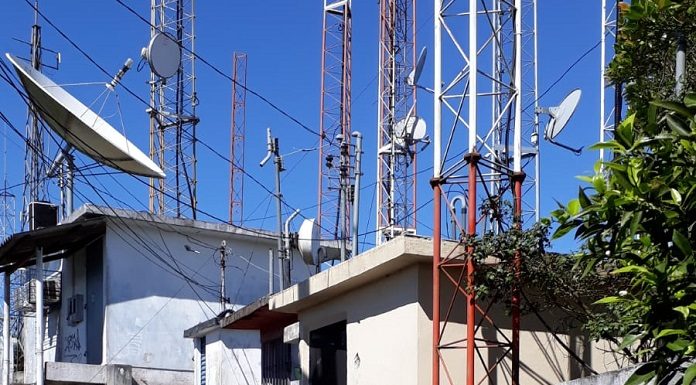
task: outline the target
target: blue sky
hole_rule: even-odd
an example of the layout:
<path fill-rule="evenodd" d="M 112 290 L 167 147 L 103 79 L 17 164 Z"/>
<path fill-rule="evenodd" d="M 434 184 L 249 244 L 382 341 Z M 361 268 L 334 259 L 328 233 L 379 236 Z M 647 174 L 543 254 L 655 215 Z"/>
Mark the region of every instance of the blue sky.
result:
<path fill-rule="evenodd" d="M 197 1 L 196 53 L 227 73 L 231 73 L 231 57 L 234 50 L 248 53 L 248 87 L 268 98 L 309 127 L 317 130 L 319 125 L 322 1 Z M 116 72 L 128 56 L 138 60 L 140 50 L 149 40 L 149 27 L 113 0 L 77 0 L 68 2 L 44 1 L 40 4 L 43 13 L 101 65 Z M 599 42 L 601 1 L 539 1 L 539 83 L 541 91 L 546 90 L 580 55 Z M 361 131 L 365 138 L 364 173 L 363 186 L 373 185 L 375 178 L 378 16 L 378 1 L 353 0 L 353 129 Z M 270 127 L 279 138 L 282 153 L 317 146 L 317 138 L 252 96 L 247 95 L 246 169 L 273 190 L 272 167 L 259 168 L 257 163 L 265 155 L 265 128 Z M 600 51 L 596 48 L 541 99 L 541 105 L 555 105 L 573 88 L 582 88 L 583 95 L 578 111 L 560 139 L 578 145 L 590 145 L 598 140 Z M 229 155 L 231 83 L 201 63 L 197 67 L 200 123 L 198 127 L 199 139 L 224 154 Z M 574 176 L 591 173 L 599 154 L 588 150 L 579 157 L 542 142 L 541 215 L 547 215 L 555 206 L 555 200 L 564 202 L 576 196 L 579 182 Z M 315 216 L 317 151 L 286 156 L 283 191 L 288 204 L 304 209 L 303 216 Z M 199 146 L 199 203 L 202 210 L 220 218 L 227 218 L 229 164 Z M 109 80 L 42 19 L 44 46 L 61 52 L 63 60 L 59 71 L 47 70 L 48 76 L 58 83 L 104 82 Z M 16 0 L 3 5 L 4 22 L 0 26 L 0 48 L 4 51 L 27 57 L 28 47 L 12 38 L 28 40 L 34 12 L 25 1 Z M 263 189 L 246 180 L 244 208 L 247 226 L 274 229 L 274 204 Z M 127 137 L 146 152 L 148 123 L 144 105 L 121 89 L 119 96 Z M 92 180 L 138 211 L 147 208 L 147 191 L 145 185 L 128 176 L 116 176 L 117 183 L 109 176 Z M 7 141 L 7 172 L 8 186 L 23 182 L 24 147 L 19 136 L 0 125 L 3 135 L 1 141 Z M 4 81 L 0 86 L 0 109 L 22 131 L 26 121 L 26 107 Z M 432 1 L 420 1 L 418 7 L 418 46 L 432 46 Z M 371 186 L 362 194 L 361 233 L 374 230 L 373 190 Z M 146 99 L 148 71 L 127 73 L 123 83 Z M 88 105 L 104 89 L 100 85 L 69 88 L 78 97 Z M 104 205 L 103 199 L 83 183 L 78 183 L 78 204 L 86 199 Z M 432 96 L 419 92 L 419 113 L 431 124 Z M 428 204 L 419 215 L 419 233 L 431 235 L 431 208 Z M 430 199 L 432 195 L 428 182 L 431 173 L 423 173 L 419 183 L 419 204 Z M 143 16 L 149 19 L 149 1 L 129 2 Z M 423 72 L 423 82 L 432 83 L 432 60 L 430 56 Z M 432 155 L 432 145 L 421 156 L 420 167 L 430 166 Z M 556 250 L 569 250 L 575 245 L 570 238 L 555 243 Z M 57 190 L 52 186 L 52 199 L 58 200 Z M 20 187 L 11 191 L 19 197 L 23 193 Z M 115 111 L 115 102 L 104 111 Z M 50 158 L 57 147 L 51 143 Z M 372 242 L 375 236 L 369 235 L 365 241 Z M 108 204 L 124 206 L 109 199 Z"/>

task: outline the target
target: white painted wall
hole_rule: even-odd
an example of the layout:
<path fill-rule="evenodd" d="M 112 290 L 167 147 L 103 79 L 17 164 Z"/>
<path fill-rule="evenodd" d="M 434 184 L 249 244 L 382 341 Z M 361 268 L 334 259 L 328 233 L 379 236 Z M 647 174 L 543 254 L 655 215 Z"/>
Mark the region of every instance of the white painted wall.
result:
<path fill-rule="evenodd" d="M 302 384 L 308 384 L 309 368 L 309 337 L 311 331 L 343 320 L 347 321 L 346 331 L 347 339 L 347 384 L 418 384 L 418 358 L 415 353 L 418 348 L 418 329 L 417 316 L 419 307 L 416 301 L 418 294 L 418 270 L 416 265 L 374 282 L 299 313 L 300 333 L 299 353 L 303 375 Z"/>
<path fill-rule="evenodd" d="M 244 385 L 261 383 L 261 344 L 259 331 L 249 330 L 230 330 L 222 329 L 209 333 L 206 337 L 206 385 Z M 195 385 L 200 385 L 200 368 L 196 369 Z"/>
<path fill-rule="evenodd" d="M 73 363 L 87 363 L 86 356 L 86 313 L 83 307 L 83 321 L 72 326 L 67 320 L 69 303 L 69 298 L 77 294 L 82 294 L 86 300 L 85 261 L 85 250 L 80 250 L 71 258 L 64 259 L 62 275 L 62 299 L 60 311 L 62 316 L 61 321 L 57 361 Z"/>
<path fill-rule="evenodd" d="M 224 238 L 231 253 L 227 258 L 226 280 L 228 296 L 237 308 L 247 304 L 266 294 L 268 290 L 268 249 L 277 245 L 273 239 L 248 238 L 241 240 L 228 234 L 163 225 L 159 228 L 132 221 L 117 221 L 108 225 L 104 246 L 104 267 L 105 321 L 103 363 L 114 363 L 165 369 L 193 370 L 193 357 L 190 340 L 183 339 L 183 331 L 214 316 L 221 311 L 217 296 L 220 273 L 217 249 Z M 164 267 L 164 262 L 157 260 L 153 252 L 170 264 L 176 263 L 189 279 L 207 286 L 211 292 L 207 292 L 193 282 L 187 282 Z M 293 272 L 293 282 L 306 279 L 308 270 L 298 257 Z M 196 253 L 185 250 L 185 244 L 200 252 Z M 142 246 L 142 241 L 147 244 L 149 250 Z"/>

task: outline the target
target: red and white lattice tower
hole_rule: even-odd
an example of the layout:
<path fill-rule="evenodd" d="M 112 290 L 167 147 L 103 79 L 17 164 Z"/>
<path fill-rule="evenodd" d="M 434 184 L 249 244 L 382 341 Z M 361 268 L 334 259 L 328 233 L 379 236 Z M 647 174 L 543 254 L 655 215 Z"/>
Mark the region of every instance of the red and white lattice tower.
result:
<path fill-rule="evenodd" d="M 319 153 L 318 213 L 317 221 L 321 229 L 321 238 L 326 239 L 338 239 L 342 232 L 350 240 L 349 199 L 345 199 L 346 205 L 343 218 L 339 218 L 340 172 L 340 146 L 335 136 L 342 134 L 345 143 L 350 143 L 351 125 L 350 113 L 351 99 L 351 55 L 352 25 L 351 0 L 324 0 L 323 16 L 322 71 L 320 107 L 321 112 L 320 123 L 320 131 L 321 137 Z"/>
<path fill-rule="evenodd" d="M 435 0 L 434 41 L 434 114 L 433 118 L 434 174 L 431 182 L 434 192 L 432 385 L 499 383 L 520 384 L 519 336 L 521 295 L 517 285 L 511 292 L 511 317 L 491 313 L 491 307 L 477 300 L 475 289 L 475 271 L 481 269 L 471 256 L 476 252 L 467 240 L 487 232 L 499 234 L 536 217 L 538 204 L 538 122 L 535 115 L 536 99 L 536 0 Z M 517 253 L 511 267 L 518 277 L 523 256 Z M 448 233 L 457 246 L 443 251 L 443 239 Z M 451 221 L 454 225 L 452 231 L 444 231 Z"/>
<path fill-rule="evenodd" d="M 196 170 L 196 127 L 199 120 L 196 115 L 197 106 L 194 45 L 195 41 L 194 24 L 195 19 L 194 0 L 151 0 L 151 36 L 161 33 L 166 33 L 174 39 L 180 47 L 181 61 L 177 73 L 169 79 L 161 79 L 152 71 L 151 76 L 150 104 L 154 107 L 150 114 L 150 156 L 166 174 L 166 179 L 150 179 L 149 210 L 154 213 L 178 217 L 196 218 L 197 201 L 196 196 L 197 181 Z"/>
<path fill-rule="evenodd" d="M 415 37 L 415 0 L 380 0 L 379 37 L 379 73 L 377 165 L 378 175 L 376 222 L 376 245 L 405 232 L 415 232 L 416 224 L 415 204 L 416 200 L 416 165 L 415 146 L 405 136 L 406 132 L 399 132 L 397 126 L 405 127 L 410 121 L 415 125 L 416 113 L 416 91 L 414 86 L 407 83 L 406 79 L 414 68 L 416 60 Z"/>
<path fill-rule="evenodd" d="M 243 219 L 244 152 L 245 131 L 246 123 L 246 88 L 247 66 L 247 57 L 246 53 L 235 52 L 233 55 L 233 72 L 231 116 L 230 147 L 230 185 L 229 222 L 232 224 L 242 225 Z"/>

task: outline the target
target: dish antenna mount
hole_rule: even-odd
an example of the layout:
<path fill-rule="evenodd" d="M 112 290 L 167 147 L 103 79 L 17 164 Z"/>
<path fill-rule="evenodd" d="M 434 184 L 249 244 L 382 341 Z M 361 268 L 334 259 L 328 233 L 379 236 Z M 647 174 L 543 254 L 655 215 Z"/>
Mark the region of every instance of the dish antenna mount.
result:
<path fill-rule="evenodd" d="M 583 147 L 577 148 L 555 141 L 555 139 L 565 127 L 576 110 L 582 94 L 581 89 L 575 89 L 568 94 L 558 106 L 554 107 L 539 107 L 536 111 L 537 114 L 546 114 L 550 116 L 549 122 L 548 122 L 544 132 L 544 138 L 551 143 L 572 152 L 577 155 L 581 154 Z"/>
<path fill-rule="evenodd" d="M 179 70 L 181 63 L 181 50 L 179 45 L 176 40 L 166 33 L 161 32 L 154 35 L 151 39 L 147 47 L 141 49 L 141 55 L 148 63 L 153 73 L 161 78 L 166 79 L 175 75 Z"/>

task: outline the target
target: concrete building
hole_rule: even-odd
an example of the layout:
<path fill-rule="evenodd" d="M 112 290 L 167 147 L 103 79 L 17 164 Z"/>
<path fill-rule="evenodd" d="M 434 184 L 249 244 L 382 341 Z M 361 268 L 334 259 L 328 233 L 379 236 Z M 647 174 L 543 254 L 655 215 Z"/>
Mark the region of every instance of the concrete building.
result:
<path fill-rule="evenodd" d="M 220 290 L 221 285 L 220 250 L 221 242 L 226 241 L 226 285 L 227 309 L 238 309 L 269 292 L 269 249 L 276 249 L 276 237 L 272 233 L 192 220 L 156 217 L 145 213 L 100 208 L 88 205 L 79 209 L 63 224 L 13 235 L 0 245 L 0 271 L 7 273 L 25 267 L 34 267 L 39 257 L 57 273 L 46 278 L 46 288 L 52 280 L 59 291 L 56 298 L 44 296 L 44 317 L 26 309 L 20 343 L 23 350 L 23 372 L 15 373 L 14 380 L 20 383 L 35 383 L 37 372 L 43 367 L 46 383 L 127 383 L 131 377 L 137 384 L 192 384 L 194 368 L 190 341 L 183 338 L 180 331 L 221 313 Z M 292 267 L 292 280 L 297 283 L 309 276 L 309 269 L 298 257 Z M 34 319 L 44 319 L 44 337 L 37 349 Z"/>
<path fill-rule="evenodd" d="M 196 375 L 196 385 L 269 384 L 425 384 L 431 382 L 432 333 L 432 240 L 423 238 L 402 236 L 313 276 L 277 294 L 262 298 L 237 312 L 196 325 L 185 332 L 185 336 L 194 340 Z M 520 384 L 555 384 L 587 374 L 581 365 L 562 348 L 553 334 L 532 317 L 523 317 L 521 335 L 521 362 Z M 615 357 L 577 333 L 555 334 L 586 363 L 599 373 L 616 368 Z M 487 349 L 480 357 L 478 372 L 500 361 L 491 374 L 490 384 L 509 384 L 504 366 L 510 364 L 502 348 Z M 489 314 L 502 329 L 498 331 L 483 322 L 476 336 L 483 341 L 501 341 L 510 335 L 509 317 L 499 308 Z M 448 373 L 458 383 L 464 383 L 464 349 L 453 349 L 450 354 L 455 358 L 460 357 L 462 365 Z M 456 310 L 462 313 L 448 329 L 464 337 L 465 317 L 463 310 Z M 557 315 L 544 313 L 547 323 L 558 325 Z M 453 248 L 453 244 L 444 244 L 443 248 Z M 455 309 L 464 309 L 460 304 L 455 304 Z"/>

